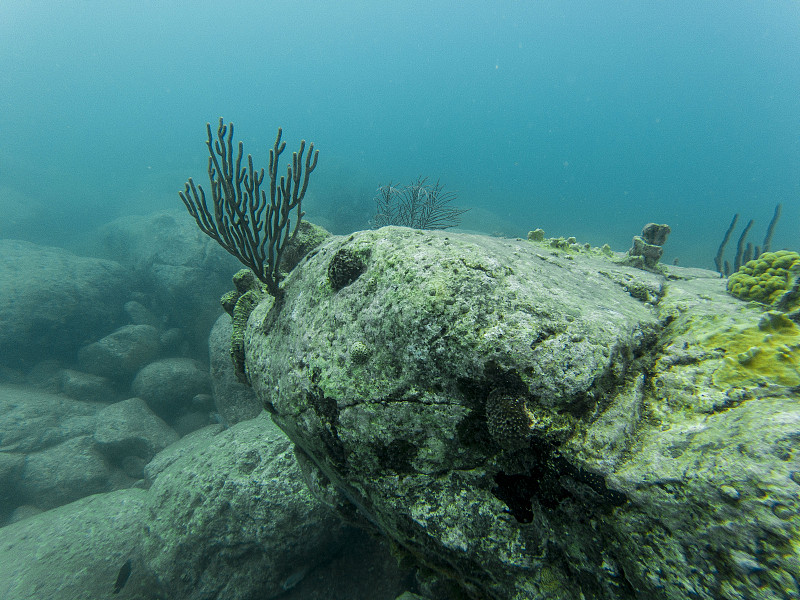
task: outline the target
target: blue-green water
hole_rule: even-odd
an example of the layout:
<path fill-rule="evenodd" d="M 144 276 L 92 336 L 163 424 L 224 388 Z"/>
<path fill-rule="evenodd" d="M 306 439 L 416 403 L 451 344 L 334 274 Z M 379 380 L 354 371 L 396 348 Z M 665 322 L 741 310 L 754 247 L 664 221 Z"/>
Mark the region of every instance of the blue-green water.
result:
<path fill-rule="evenodd" d="M 369 226 L 374 191 L 380 184 L 428 175 L 459 194 L 459 205 L 472 207 L 464 227 L 518 236 L 534 228 L 624 250 L 646 221 L 668 222 L 674 230 L 665 250 L 667 260 L 708 267 L 734 211 L 757 221 L 750 239 L 759 244 L 776 203 L 785 205 L 772 247 L 797 248 L 800 243 L 800 7 L 797 2 L 458 2 L 427 1 L 375 2 L 345 0 L 338 2 L 3 2 L 0 6 L 0 197 L 6 217 L 0 235 L 53 244 L 72 242 L 86 231 L 119 215 L 180 207 L 177 193 L 187 177 L 206 179 L 205 123 L 223 116 L 236 124 L 236 136 L 262 163 L 280 125 L 291 150 L 304 138 L 317 144 L 321 158 L 308 195 L 308 218 L 340 232 Z"/>

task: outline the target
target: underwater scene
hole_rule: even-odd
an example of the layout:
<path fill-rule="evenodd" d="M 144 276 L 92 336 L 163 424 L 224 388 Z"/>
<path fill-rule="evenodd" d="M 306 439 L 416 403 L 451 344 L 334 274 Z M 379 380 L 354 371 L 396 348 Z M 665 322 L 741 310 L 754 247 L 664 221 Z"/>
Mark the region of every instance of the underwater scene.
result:
<path fill-rule="evenodd" d="M 506 0 L 410 1 L 55 2 L 9 0 L 0 8 L 0 600 L 800 600 L 800 2 L 706 2 Z"/>

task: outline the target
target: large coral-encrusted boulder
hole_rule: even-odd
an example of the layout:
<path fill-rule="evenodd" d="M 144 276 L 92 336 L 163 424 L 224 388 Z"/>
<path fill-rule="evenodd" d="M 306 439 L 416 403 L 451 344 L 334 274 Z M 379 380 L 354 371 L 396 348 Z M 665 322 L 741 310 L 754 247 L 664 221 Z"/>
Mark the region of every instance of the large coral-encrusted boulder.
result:
<path fill-rule="evenodd" d="M 251 382 L 275 420 L 309 459 L 302 461 L 317 492 L 340 493 L 349 507 L 437 575 L 450 578 L 475 598 L 783 598 L 798 594 L 798 459 L 793 449 L 800 432 L 800 411 L 792 379 L 763 365 L 758 357 L 781 356 L 791 367 L 797 326 L 781 315 L 768 316 L 725 295 L 722 282 L 709 272 L 672 269 L 684 279 L 624 267 L 596 251 L 464 234 L 387 228 L 330 239 L 288 277 L 282 301 L 261 303 L 252 313 L 247 327 L 245 368 Z M 755 349 L 741 348 L 740 331 Z"/>

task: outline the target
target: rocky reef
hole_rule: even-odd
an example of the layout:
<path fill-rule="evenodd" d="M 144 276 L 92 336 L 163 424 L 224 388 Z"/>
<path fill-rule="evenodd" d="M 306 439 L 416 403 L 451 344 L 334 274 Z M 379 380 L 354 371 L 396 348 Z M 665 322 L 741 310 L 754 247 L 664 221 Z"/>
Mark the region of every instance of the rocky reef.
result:
<path fill-rule="evenodd" d="M 776 375 L 759 353 L 783 353 L 787 372 L 794 368 L 796 324 L 730 297 L 714 272 L 670 267 L 667 274 L 636 269 L 603 252 L 573 252 L 544 240 L 513 240 L 391 227 L 326 240 L 286 279 L 283 303 L 263 302 L 252 311 L 244 337 L 245 371 L 260 399 L 296 445 L 306 477 L 317 494 L 348 519 L 381 532 L 423 568 L 424 592 L 436 598 L 784 598 L 797 596 L 800 462 L 793 449 L 800 430 L 800 411 L 794 380 Z"/>

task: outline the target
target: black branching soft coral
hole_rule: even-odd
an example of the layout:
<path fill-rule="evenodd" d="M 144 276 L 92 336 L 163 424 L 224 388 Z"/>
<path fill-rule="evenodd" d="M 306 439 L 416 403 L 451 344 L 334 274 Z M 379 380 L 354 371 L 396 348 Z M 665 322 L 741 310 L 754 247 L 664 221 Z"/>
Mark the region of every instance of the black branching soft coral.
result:
<path fill-rule="evenodd" d="M 278 177 L 278 160 L 286 145 L 281 141 L 282 131 L 279 127 L 275 143 L 269 154 L 269 195 L 261 187 L 265 174 L 264 169 L 254 170 L 252 156 L 248 154 L 246 168 L 242 168 L 243 143 L 239 141 L 235 161 L 232 142 L 233 124 L 226 125 L 220 117 L 216 140 L 214 140 L 210 123 L 207 124 L 209 158 L 208 169 L 212 195 L 213 210 L 209 209 L 203 188 L 189 179 L 179 194 L 188 211 L 195 219 L 199 228 L 254 272 L 272 296 L 277 297 L 282 293 L 280 283 L 282 276 L 280 269 L 281 258 L 289 240 L 295 236 L 304 214 L 301 204 L 306 192 L 310 176 L 317 164 L 318 153 L 311 144 L 303 166 L 305 140 L 301 141 L 300 150 L 292 154 L 292 164 L 288 166 L 286 175 Z M 293 229 L 290 216 L 296 210 L 296 215 Z"/>

